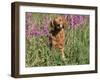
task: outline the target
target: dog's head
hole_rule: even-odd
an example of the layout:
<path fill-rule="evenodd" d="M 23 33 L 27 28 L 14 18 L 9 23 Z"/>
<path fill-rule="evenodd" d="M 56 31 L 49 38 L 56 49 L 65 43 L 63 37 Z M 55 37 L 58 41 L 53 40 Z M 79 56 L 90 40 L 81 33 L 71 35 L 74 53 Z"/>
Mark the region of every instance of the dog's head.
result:
<path fill-rule="evenodd" d="M 60 16 L 55 18 L 53 18 L 55 19 L 50 22 L 52 23 L 50 23 L 52 28 L 58 30 L 64 29 L 67 25 L 66 23 L 68 22 L 63 18 L 65 17 Z"/>

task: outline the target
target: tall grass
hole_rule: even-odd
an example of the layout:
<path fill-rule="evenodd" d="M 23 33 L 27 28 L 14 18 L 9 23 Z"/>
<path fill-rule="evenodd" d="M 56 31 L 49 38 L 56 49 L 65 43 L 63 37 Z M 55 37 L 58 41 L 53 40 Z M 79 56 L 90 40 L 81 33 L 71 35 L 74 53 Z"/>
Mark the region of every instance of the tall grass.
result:
<path fill-rule="evenodd" d="M 62 60 L 60 51 L 58 50 L 60 49 L 56 49 L 50 50 L 49 45 L 48 35 L 46 35 L 43 33 L 40 34 L 35 36 L 35 35 L 32 34 L 30 38 L 29 36 L 28 39 L 26 34 L 26 55 L 25 59 L 26 67 L 44 66 L 57 66 L 68 65 L 72 65 L 89 64 L 89 21 L 87 20 L 83 23 L 85 24 L 76 25 L 78 26 L 73 27 L 70 25 L 66 28 L 65 33 L 65 44 L 64 48 L 65 60 Z M 58 15 L 54 14 L 42 14 L 34 13 L 30 16 L 32 16 L 31 19 L 27 19 L 33 21 L 29 24 L 32 25 L 32 22 L 38 25 L 41 32 L 42 32 L 41 28 L 40 27 L 43 25 L 47 25 L 49 26 L 46 27 L 51 27 L 48 25 L 50 23 L 47 24 L 44 23 L 47 23 L 46 20 L 43 24 L 43 19 L 45 15 L 48 16 L 49 19 L 51 19 L 56 16 Z M 88 19 L 90 18 L 85 18 Z M 30 30 L 29 28 L 28 31 Z M 29 33 L 28 36 L 30 35 Z"/>

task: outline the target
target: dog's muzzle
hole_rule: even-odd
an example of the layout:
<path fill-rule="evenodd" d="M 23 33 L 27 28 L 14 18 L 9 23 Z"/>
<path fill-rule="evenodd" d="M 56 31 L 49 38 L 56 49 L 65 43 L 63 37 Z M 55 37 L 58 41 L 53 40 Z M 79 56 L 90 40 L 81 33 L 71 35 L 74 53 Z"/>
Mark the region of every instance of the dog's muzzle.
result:
<path fill-rule="evenodd" d="M 57 25 L 57 29 L 62 29 L 63 27 L 63 25 Z"/>

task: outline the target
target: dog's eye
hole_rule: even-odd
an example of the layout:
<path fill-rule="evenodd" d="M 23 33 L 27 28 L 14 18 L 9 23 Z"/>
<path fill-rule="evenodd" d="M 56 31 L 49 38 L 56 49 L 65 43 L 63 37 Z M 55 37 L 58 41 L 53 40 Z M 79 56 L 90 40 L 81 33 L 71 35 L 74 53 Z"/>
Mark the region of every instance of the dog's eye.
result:
<path fill-rule="evenodd" d="M 62 21 L 60 18 L 59 21 Z"/>

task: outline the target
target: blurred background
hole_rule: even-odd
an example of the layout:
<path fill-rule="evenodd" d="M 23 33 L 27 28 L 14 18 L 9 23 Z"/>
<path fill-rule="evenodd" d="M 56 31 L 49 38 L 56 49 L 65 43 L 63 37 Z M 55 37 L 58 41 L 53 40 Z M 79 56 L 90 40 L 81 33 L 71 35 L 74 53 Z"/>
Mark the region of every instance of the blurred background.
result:
<path fill-rule="evenodd" d="M 62 14 L 44 13 L 38 13 L 26 12 L 26 67 L 41 66 L 53 66 L 70 65 L 76 65 L 85 64 L 89 64 L 89 26 L 89 15 L 75 14 Z M 66 20 L 67 26 L 65 30 L 65 38 L 64 42 L 65 44 L 64 48 L 65 60 L 62 60 L 61 58 L 61 54 L 59 50 L 60 49 L 55 49 L 51 51 L 50 52 L 49 41 L 49 32 L 51 27 L 50 24 L 51 20 L 58 16 L 61 16 L 65 18 Z"/>

